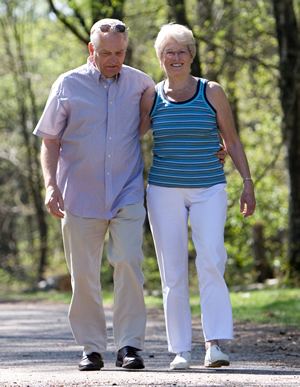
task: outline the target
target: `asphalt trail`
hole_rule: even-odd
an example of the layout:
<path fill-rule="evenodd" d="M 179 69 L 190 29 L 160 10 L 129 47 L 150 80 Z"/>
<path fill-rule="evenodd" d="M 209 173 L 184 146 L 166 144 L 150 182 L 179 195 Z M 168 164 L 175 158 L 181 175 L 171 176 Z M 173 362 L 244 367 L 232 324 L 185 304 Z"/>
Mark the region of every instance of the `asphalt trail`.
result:
<path fill-rule="evenodd" d="M 81 348 L 75 343 L 70 330 L 67 317 L 68 306 L 54 303 L 26 303 L 22 302 L 10 303 L 0 302 L 0 386 L 28 387 L 47 386 L 64 387 L 75 386 L 178 386 L 214 386 L 237 387 L 244 386 L 283 387 L 300 386 L 300 330 L 289 332 L 277 326 L 235 323 L 235 340 L 222 348 L 230 356 L 231 366 L 218 369 L 208 369 L 203 366 L 205 353 L 200 318 L 193 319 L 193 343 L 191 368 L 187 371 L 170 371 L 169 364 L 174 357 L 167 352 L 167 347 L 163 314 L 161 310 L 148 310 L 148 317 L 145 348 L 142 354 L 147 369 L 140 371 L 126 371 L 115 367 L 116 352 L 112 335 L 112 307 L 106 307 L 108 338 L 108 347 L 104 357 L 105 366 L 101 371 L 81 372 L 76 369 L 81 357 Z"/>

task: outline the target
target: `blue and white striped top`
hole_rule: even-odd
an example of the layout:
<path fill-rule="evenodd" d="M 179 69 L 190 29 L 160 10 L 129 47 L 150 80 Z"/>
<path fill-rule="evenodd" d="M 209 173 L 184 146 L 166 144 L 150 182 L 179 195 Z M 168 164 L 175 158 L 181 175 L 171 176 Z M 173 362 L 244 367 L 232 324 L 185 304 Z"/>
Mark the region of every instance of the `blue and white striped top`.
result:
<path fill-rule="evenodd" d="M 169 101 L 163 90 L 164 81 L 159 83 L 156 87 L 156 96 L 150 116 L 154 139 L 153 160 L 148 179 L 149 184 L 167 187 L 190 188 L 207 188 L 219 184 L 226 183 L 224 171 L 217 156 L 219 145 L 218 127 L 215 110 L 209 103 L 205 95 L 205 90 L 208 80 L 199 78 L 196 93 L 191 99 L 181 102 Z"/>

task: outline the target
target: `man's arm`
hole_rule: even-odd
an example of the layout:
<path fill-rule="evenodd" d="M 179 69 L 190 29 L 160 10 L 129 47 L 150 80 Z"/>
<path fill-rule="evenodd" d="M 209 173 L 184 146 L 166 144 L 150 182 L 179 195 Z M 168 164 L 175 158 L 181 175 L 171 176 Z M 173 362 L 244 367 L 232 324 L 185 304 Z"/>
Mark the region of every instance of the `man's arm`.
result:
<path fill-rule="evenodd" d="M 139 127 L 139 137 L 140 139 L 147 133 L 149 129 L 151 129 L 150 113 L 154 102 L 155 96 L 155 87 L 151 87 L 145 91 L 141 99 L 140 104 L 140 115 L 141 117 Z"/>
<path fill-rule="evenodd" d="M 208 82 L 207 93 L 207 97 L 209 101 L 215 109 L 217 113 L 217 119 L 220 133 L 223 139 L 225 147 L 234 164 L 244 181 L 244 189 L 241 198 L 241 207 L 240 209 L 244 217 L 246 217 L 253 214 L 256 205 L 254 191 L 253 181 L 248 179 L 251 178 L 250 170 L 247 159 L 242 145 L 234 126 L 233 118 L 228 100 L 223 90 L 220 85 L 214 82 Z M 247 181 L 243 179 L 248 178 Z"/>
<path fill-rule="evenodd" d="M 64 205 L 62 196 L 60 191 L 57 185 L 56 176 L 60 150 L 60 139 L 43 139 L 41 150 L 41 162 L 45 184 L 46 192 L 45 204 L 49 213 L 58 219 L 62 219 L 64 216 Z"/>

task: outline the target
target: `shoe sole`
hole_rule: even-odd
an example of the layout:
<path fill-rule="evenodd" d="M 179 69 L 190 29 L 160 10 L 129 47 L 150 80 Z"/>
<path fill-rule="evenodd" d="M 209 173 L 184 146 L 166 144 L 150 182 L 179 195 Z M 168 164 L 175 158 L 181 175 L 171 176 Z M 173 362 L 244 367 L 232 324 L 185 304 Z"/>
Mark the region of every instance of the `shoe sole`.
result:
<path fill-rule="evenodd" d="M 137 364 L 133 362 L 131 363 L 129 363 L 125 365 L 123 365 L 123 362 L 119 360 L 117 360 L 115 365 L 118 367 L 121 367 L 125 369 L 135 370 L 139 369 L 143 369 L 146 367 L 142 364 Z"/>
<path fill-rule="evenodd" d="M 188 366 L 181 365 L 183 366 L 171 366 L 170 364 L 170 369 L 173 370 L 185 370 L 190 368 L 189 364 Z"/>
<path fill-rule="evenodd" d="M 230 364 L 231 363 L 225 360 L 219 360 L 217 361 L 216 361 L 212 363 L 209 362 L 205 362 L 205 367 L 218 368 L 224 366 L 229 366 Z"/>
<path fill-rule="evenodd" d="M 89 366 L 78 367 L 79 371 L 97 371 L 102 370 L 100 369 L 104 367 L 104 366 L 103 362 L 99 367 Z"/>

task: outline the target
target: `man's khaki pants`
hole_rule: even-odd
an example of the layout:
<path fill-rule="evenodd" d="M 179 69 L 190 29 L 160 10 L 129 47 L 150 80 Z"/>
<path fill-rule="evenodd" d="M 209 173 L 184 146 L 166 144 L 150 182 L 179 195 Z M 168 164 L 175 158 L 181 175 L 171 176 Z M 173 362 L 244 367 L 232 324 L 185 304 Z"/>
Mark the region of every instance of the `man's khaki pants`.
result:
<path fill-rule="evenodd" d="M 73 296 L 69 312 L 69 320 L 73 334 L 78 344 L 84 346 L 84 353 L 88 354 L 95 352 L 102 354 L 106 350 L 107 340 L 106 322 L 104 312 L 101 292 L 100 271 L 104 241 L 107 229 L 109 229 L 109 239 L 107 253 L 107 258 L 114 268 L 114 302 L 113 325 L 115 342 L 117 349 L 127 346 L 143 349 L 146 323 L 146 313 L 143 294 L 143 288 L 144 278 L 141 267 L 143 259 L 142 246 L 142 229 L 145 216 L 145 210 L 142 199 L 138 204 L 123 206 L 113 219 L 108 220 L 84 218 L 77 217 L 66 211 L 65 217 L 62 221 L 62 229 L 66 259 L 72 279 Z"/>

